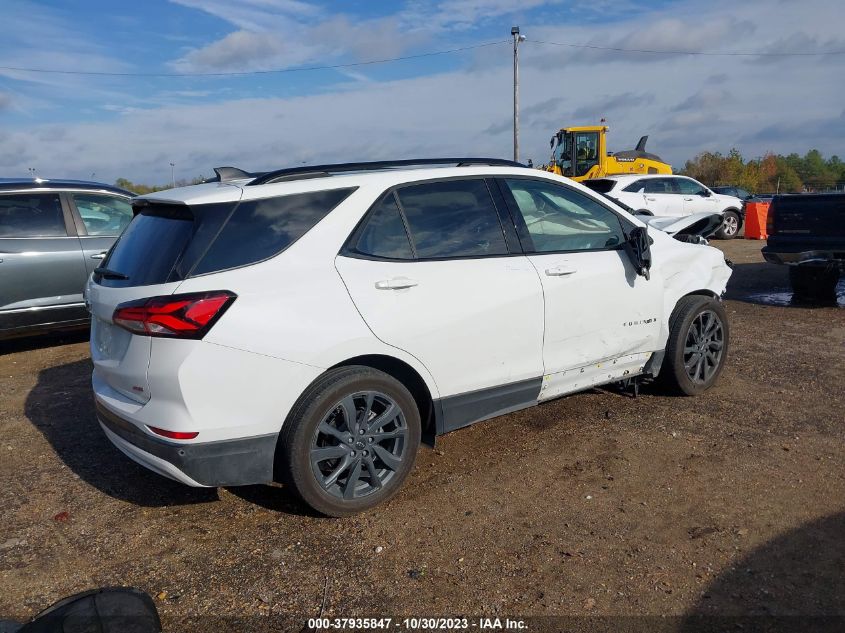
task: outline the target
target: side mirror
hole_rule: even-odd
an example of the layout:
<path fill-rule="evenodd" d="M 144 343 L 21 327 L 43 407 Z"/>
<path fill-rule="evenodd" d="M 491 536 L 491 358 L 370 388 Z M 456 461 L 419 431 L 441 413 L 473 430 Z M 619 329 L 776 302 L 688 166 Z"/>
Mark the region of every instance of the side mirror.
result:
<path fill-rule="evenodd" d="M 52 633 L 58 631 L 68 631 L 108 633 L 161 633 L 162 625 L 154 603 L 148 595 L 135 588 L 99 588 L 63 599 L 39 614 L 32 620 L 19 629 L 18 633 Z"/>
<path fill-rule="evenodd" d="M 699 195 L 702 197 L 709 197 L 712 195 L 710 191 L 706 189 L 704 189 L 700 191 L 699 192 L 698 196 Z"/>
<path fill-rule="evenodd" d="M 628 234 L 628 238 L 624 245 L 624 247 L 630 258 L 636 270 L 637 274 L 649 279 L 650 275 L 649 271 L 651 266 L 650 239 L 648 235 L 647 227 L 638 227 L 633 228 Z"/>

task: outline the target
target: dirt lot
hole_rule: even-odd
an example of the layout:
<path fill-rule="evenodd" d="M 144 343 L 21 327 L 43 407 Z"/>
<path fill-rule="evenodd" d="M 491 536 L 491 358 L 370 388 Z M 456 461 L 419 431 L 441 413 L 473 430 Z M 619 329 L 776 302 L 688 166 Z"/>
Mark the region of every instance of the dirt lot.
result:
<path fill-rule="evenodd" d="M 423 449 L 403 491 L 385 507 L 349 520 L 328 520 L 311 516 L 281 487 L 205 490 L 189 489 L 137 467 L 109 444 L 96 424 L 89 384 L 90 366 L 84 335 L 17 342 L 0 350 L 0 617 L 25 618 L 64 595 L 99 585 L 134 585 L 154 595 L 164 617 L 206 614 L 252 617 L 294 615 L 302 626 L 305 617 L 365 615 L 562 615 L 595 616 L 717 614 L 845 615 L 845 297 L 838 307 L 790 307 L 785 270 L 762 263 L 759 241 L 717 243 L 736 264 L 727 299 L 734 346 L 718 387 L 695 399 L 668 398 L 647 387 L 637 400 L 615 389 L 599 389 L 483 423 L 439 439 L 436 450 Z"/>

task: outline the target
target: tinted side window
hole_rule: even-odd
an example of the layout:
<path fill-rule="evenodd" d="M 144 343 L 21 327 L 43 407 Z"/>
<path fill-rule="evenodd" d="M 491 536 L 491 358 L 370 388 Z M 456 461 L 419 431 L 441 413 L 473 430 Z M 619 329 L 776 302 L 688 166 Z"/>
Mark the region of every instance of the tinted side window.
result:
<path fill-rule="evenodd" d="M 89 235 L 117 236 L 125 229 L 133 217 L 131 204 L 126 199 L 102 194 L 72 193 L 73 200 Z"/>
<path fill-rule="evenodd" d="M 615 214 L 591 198 L 566 187 L 547 182 L 523 179 L 507 179 L 506 182 L 524 219 L 535 252 L 596 250 L 616 248 L 626 240 L 621 223 Z"/>
<path fill-rule="evenodd" d="M 603 194 L 611 191 L 617 183 L 617 181 L 609 179 L 592 179 L 581 182 L 586 186 L 592 190 Z M 639 187 L 633 190 L 638 192 Z M 625 191 L 629 190 L 627 187 Z"/>
<path fill-rule="evenodd" d="M 705 191 L 705 188 L 697 182 L 687 178 L 676 178 L 675 181 L 681 194 L 688 195 L 698 195 Z"/>
<path fill-rule="evenodd" d="M 481 179 L 468 179 L 420 184 L 401 188 L 398 193 L 418 258 L 451 257 L 476 257 L 494 255 L 503 255 L 508 253 L 501 225 L 492 198 L 485 182 Z"/>
<path fill-rule="evenodd" d="M 645 182 L 647 181 L 641 180 L 637 180 L 624 188 L 623 191 L 628 192 L 634 192 L 634 193 L 638 192 L 645 187 Z"/>
<path fill-rule="evenodd" d="M 67 234 L 59 195 L 54 193 L 21 193 L 23 194 L 0 195 L 0 237 L 66 237 Z"/>
<path fill-rule="evenodd" d="M 393 193 L 389 193 L 373 210 L 367 220 L 366 224 L 357 241 L 354 248 L 358 253 L 379 257 L 399 259 L 414 259 L 409 238 Z"/>
<path fill-rule="evenodd" d="M 654 178 L 652 179 L 648 179 L 644 181 L 645 185 L 645 193 L 659 193 L 670 194 L 675 193 L 674 186 L 673 188 L 672 183 L 669 179 L 659 178 Z"/>
<path fill-rule="evenodd" d="M 234 211 L 214 241 L 193 271 L 194 275 L 224 270 L 254 263 L 273 257 L 287 248 L 306 233 L 321 220 L 336 206 L 351 194 L 354 188 L 312 192 L 241 202 Z"/>

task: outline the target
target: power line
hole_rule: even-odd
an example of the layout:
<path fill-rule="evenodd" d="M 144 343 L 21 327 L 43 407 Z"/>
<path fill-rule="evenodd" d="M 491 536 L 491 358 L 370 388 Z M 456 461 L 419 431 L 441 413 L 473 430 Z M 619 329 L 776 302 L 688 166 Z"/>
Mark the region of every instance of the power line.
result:
<path fill-rule="evenodd" d="M 179 73 L 92 71 L 9 66 L 0 66 L 0 71 L 68 75 L 145 78 L 233 77 L 293 73 L 359 67 L 438 56 L 505 44 L 510 44 L 510 40 L 499 40 L 449 49 L 396 57 L 328 65 L 319 65 L 277 69 L 245 71 Z M 525 43 L 582 49 L 587 49 L 626 53 L 669 55 L 740 57 L 818 57 L 832 55 L 845 55 L 845 50 L 818 52 L 762 52 L 740 51 L 713 52 L 703 51 L 642 49 L 568 43 L 539 40 L 529 40 Z"/>
<path fill-rule="evenodd" d="M 845 50 L 820 52 L 761 52 L 739 51 L 716 52 L 698 51 L 670 50 L 637 49 L 596 45 L 564 43 L 531 39 L 527 43 L 585 49 L 601 50 L 626 53 L 637 53 L 704 56 L 728 56 L 771 57 L 807 57 L 845 54 Z"/>
<path fill-rule="evenodd" d="M 160 78 L 175 77 L 218 77 L 264 75 L 337 69 L 365 66 L 430 57 L 455 53 L 503 44 L 509 44 L 511 40 L 501 40 L 449 49 L 404 56 L 330 65 L 323 65 L 264 70 L 220 72 L 175 73 L 116 72 L 68 70 L 24 67 L 0 66 L 0 70 L 36 73 L 117 77 L 156 77 Z"/>

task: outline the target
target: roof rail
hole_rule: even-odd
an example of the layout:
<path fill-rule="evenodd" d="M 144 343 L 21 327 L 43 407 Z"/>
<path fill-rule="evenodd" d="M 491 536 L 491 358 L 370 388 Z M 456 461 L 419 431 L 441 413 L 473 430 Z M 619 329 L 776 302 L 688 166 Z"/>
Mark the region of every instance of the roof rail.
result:
<path fill-rule="evenodd" d="M 525 165 L 514 161 L 496 158 L 482 158 L 439 158 L 409 159 L 386 161 L 377 161 L 304 166 L 272 171 L 259 175 L 246 185 L 250 186 L 266 184 L 288 180 L 323 177 L 329 176 L 334 173 L 362 171 L 382 170 L 405 167 L 431 165 L 448 165 L 453 164 L 457 166 L 482 165 L 493 166 L 525 167 Z"/>

